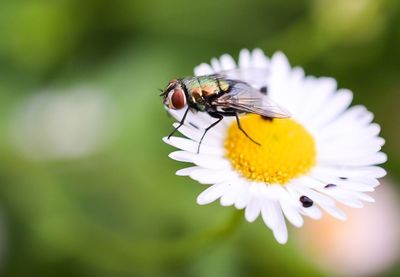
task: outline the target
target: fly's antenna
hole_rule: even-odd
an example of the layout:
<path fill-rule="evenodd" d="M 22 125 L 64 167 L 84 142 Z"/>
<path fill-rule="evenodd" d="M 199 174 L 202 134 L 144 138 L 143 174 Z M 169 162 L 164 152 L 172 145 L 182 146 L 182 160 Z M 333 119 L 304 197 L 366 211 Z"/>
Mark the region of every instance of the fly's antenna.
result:
<path fill-rule="evenodd" d="M 164 91 L 164 90 L 159 88 L 158 90 L 162 93 L 158 96 L 165 96 L 166 95 L 166 91 Z"/>

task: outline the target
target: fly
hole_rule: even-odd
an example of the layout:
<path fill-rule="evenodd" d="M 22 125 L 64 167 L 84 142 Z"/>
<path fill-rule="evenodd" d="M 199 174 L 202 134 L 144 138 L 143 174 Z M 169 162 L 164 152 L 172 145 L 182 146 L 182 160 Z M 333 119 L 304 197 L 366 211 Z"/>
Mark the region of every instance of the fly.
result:
<path fill-rule="evenodd" d="M 171 80 L 166 88 L 161 94 L 165 106 L 170 109 L 178 110 L 186 108 L 183 116 L 178 126 L 168 135 L 169 139 L 184 123 L 189 110 L 193 112 L 206 112 L 212 117 L 218 119 L 206 128 L 199 142 L 197 153 L 199 152 L 202 141 L 208 131 L 222 121 L 225 116 L 235 116 L 238 127 L 244 135 L 257 145 L 261 144 L 252 139 L 242 127 L 240 123 L 239 115 L 251 113 L 260 115 L 266 118 L 286 118 L 290 117 L 289 112 L 275 104 L 266 94 L 266 86 L 258 90 L 247 83 L 239 80 L 231 79 L 219 74 L 209 75 L 193 77 L 188 77 Z"/>

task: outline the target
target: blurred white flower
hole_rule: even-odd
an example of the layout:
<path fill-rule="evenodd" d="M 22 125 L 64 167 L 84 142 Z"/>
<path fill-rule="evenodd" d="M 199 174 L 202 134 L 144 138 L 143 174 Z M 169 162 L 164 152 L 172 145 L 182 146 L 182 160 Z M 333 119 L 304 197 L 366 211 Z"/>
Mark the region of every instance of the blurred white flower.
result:
<path fill-rule="evenodd" d="M 35 160 L 49 160 L 78 158 L 91 154 L 105 146 L 110 139 L 113 133 L 112 127 L 115 116 L 115 109 L 106 94 L 99 92 L 95 90 L 81 87 L 76 89 L 61 91 L 44 91 L 34 95 L 25 100 L 17 106 L 10 121 L 10 139 L 13 146 L 27 158 Z"/>
<path fill-rule="evenodd" d="M 381 274 L 392 266 L 399 259 L 400 249 L 400 200 L 398 192 L 395 189 L 393 184 L 384 179 L 374 194 L 376 202 L 374 205 L 368 205 L 362 209 L 350 209 L 343 207 L 348 215 L 349 221 L 344 223 L 333 219 L 329 217 L 324 217 L 321 221 L 315 222 L 309 221 L 305 226 L 297 235 L 300 251 L 304 253 L 306 257 L 313 257 L 309 261 L 315 263 L 320 267 L 328 272 L 342 276 L 383 276 Z"/>

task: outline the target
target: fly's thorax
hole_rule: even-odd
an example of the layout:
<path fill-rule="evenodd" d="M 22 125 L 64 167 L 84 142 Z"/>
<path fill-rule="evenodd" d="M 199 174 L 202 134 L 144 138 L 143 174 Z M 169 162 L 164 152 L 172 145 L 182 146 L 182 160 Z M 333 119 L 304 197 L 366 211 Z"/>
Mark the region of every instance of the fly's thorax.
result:
<path fill-rule="evenodd" d="M 198 77 L 198 81 L 199 81 L 202 92 L 203 97 L 210 97 L 217 96 L 224 92 L 225 88 L 226 90 L 225 82 L 224 82 L 218 78 L 211 76 L 201 76 L 203 77 Z"/>
<path fill-rule="evenodd" d="M 182 81 L 186 87 L 188 94 L 188 103 L 190 103 L 194 106 L 203 111 L 209 109 L 211 104 L 211 100 L 216 98 L 224 93 L 229 90 L 230 84 L 226 81 L 222 79 L 211 76 L 201 76 L 197 77 L 188 77 L 183 79 Z"/>

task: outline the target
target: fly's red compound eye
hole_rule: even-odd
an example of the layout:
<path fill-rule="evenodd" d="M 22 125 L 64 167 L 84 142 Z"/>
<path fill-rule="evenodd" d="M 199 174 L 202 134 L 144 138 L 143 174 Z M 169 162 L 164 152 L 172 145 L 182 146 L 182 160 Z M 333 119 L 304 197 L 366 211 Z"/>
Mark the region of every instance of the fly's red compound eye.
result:
<path fill-rule="evenodd" d="M 184 91 L 180 88 L 176 88 L 170 92 L 168 96 L 169 100 L 170 108 L 175 109 L 179 109 L 183 108 L 186 104 L 186 97 Z"/>

